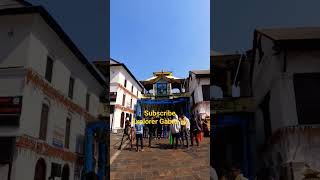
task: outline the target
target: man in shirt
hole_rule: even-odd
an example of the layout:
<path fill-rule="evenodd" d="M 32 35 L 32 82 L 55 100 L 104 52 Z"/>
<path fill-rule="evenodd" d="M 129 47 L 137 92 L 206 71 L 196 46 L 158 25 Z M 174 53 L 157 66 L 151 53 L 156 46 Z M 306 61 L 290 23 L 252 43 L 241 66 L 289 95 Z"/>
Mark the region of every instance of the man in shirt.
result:
<path fill-rule="evenodd" d="M 182 139 L 182 145 L 184 145 L 184 140 L 186 140 L 186 145 L 188 149 L 189 145 L 189 141 L 188 143 L 190 128 L 190 122 L 188 118 L 183 114 L 182 114 L 179 119 L 180 120 L 181 128 L 180 135 Z"/>
<path fill-rule="evenodd" d="M 136 137 L 136 150 L 138 153 L 139 149 L 139 139 L 140 141 L 141 147 L 141 151 L 145 151 L 143 149 L 143 130 L 144 124 L 140 123 L 136 123 L 135 125 Z"/>
<path fill-rule="evenodd" d="M 175 144 L 175 148 L 176 150 L 178 146 L 178 142 L 180 130 L 181 129 L 180 120 L 179 122 L 178 117 L 179 116 L 175 115 L 171 123 L 170 127 L 170 131 L 172 135 L 173 142 L 172 145 L 172 149 L 174 145 L 174 141 L 176 141 Z"/>

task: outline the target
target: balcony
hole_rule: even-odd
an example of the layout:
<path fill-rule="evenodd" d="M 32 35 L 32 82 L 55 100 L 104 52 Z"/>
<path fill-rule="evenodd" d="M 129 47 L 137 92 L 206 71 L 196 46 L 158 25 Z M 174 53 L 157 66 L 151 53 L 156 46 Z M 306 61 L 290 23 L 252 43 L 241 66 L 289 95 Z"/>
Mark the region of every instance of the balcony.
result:
<path fill-rule="evenodd" d="M 185 92 L 183 93 L 171 93 L 167 95 L 163 96 L 157 96 L 153 94 L 149 93 L 147 94 L 143 94 L 143 98 L 170 98 L 168 99 L 183 97 L 190 97 L 189 93 Z"/>

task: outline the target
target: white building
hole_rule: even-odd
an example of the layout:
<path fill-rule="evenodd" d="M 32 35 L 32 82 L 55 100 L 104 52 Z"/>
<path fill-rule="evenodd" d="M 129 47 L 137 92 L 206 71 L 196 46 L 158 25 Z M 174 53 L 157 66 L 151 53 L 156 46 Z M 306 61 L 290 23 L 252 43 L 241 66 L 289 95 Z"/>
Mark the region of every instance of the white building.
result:
<path fill-rule="evenodd" d="M 33 6 L 23 7 L 27 4 L 20 4 L 16 7 L 12 5 L 21 1 L 7 1 L 9 8 L 0 3 L 0 57 L 0 142 L 1 146 L 0 161 L 0 179 L 5 179 L 9 173 L 12 180 L 33 179 L 47 179 L 53 175 L 62 174 L 63 179 L 79 179 L 81 166 L 81 155 L 83 151 L 82 145 L 85 132 L 86 122 L 94 121 L 98 115 L 99 103 L 99 97 L 103 91 L 104 80 L 45 9 L 39 6 Z"/>
<path fill-rule="evenodd" d="M 125 119 L 128 118 L 132 120 L 134 113 L 134 108 L 137 100 L 141 98 L 143 90 L 143 86 L 141 84 L 134 76 L 126 66 L 126 65 L 115 60 L 111 59 L 110 61 L 98 61 L 94 62 L 97 68 L 102 72 L 110 65 L 110 125 L 113 130 L 122 129 L 124 128 Z"/>
<path fill-rule="evenodd" d="M 189 72 L 189 79 L 188 77 L 189 83 L 188 82 L 189 87 L 190 99 L 190 103 L 191 109 L 194 114 L 198 112 L 199 113 L 201 114 L 202 118 L 210 117 L 210 70 L 194 70 Z"/>
<path fill-rule="evenodd" d="M 306 164 L 312 169 L 320 170 L 320 133 L 318 112 L 320 112 L 319 99 L 320 101 L 320 59 L 320 28 L 282 28 L 280 29 L 263 29 L 255 31 L 253 51 L 254 55 L 252 79 L 252 86 L 253 94 L 257 107 L 255 114 L 256 123 L 257 143 L 264 151 L 260 153 L 264 154 L 265 159 L 258 158 L 262 162 L 265 167 L 272 167 L 277 173 L 278 178 L 287 173 L 288 177 L 292 176 L 296 179 L 303 179 L 303 172 Z"/>

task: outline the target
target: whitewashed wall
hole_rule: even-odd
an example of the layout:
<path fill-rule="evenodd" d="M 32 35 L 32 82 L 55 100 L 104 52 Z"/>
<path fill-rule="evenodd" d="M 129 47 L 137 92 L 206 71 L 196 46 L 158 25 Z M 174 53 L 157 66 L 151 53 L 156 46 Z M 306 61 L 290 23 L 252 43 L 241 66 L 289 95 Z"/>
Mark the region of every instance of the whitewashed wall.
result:
<path fill-rule="evenodd" d="M 194 96 L 195 104 L 203 101 L 202 85 L 210 85 L 210 78 L 196 78 L 194 74 L 192 74 L 192 79 L 189 80 L 189 88 L 190 96 L 194 91 Z M 198 105 L 194 110 L 193 108 L 193 112 L 205 113 L 208 115 L 210 115 L 210 105 L 209 103 L 207 104 L 202 104 Z M 190 104 L 192 104 L 192 97 L 190 97 Z"/>
<path fill-rule="evenodd" d="M 69 80 L 70 75 L 75 78 L 74 95 L 73 101 L 85 109 L 86 94 L 89 90 L 90 96 L 90 113 L 95 116 L 98 116 L 99 100 L 99 96 L 104 89 L 85 67 L 60 39 L 57 35 L 44 21 L 38 14 L 28 15 L 0 16 L 0 67 L 14 67 L 18 66 L 21 68 L 8 70 L 0 70 L 0 84 L 7 84 L 0 87 L 0 96 L 16 96 L 23 95 L 23 102 L 19 128 L 14 128 L 0 127 L 0 136 L 13 136 L 26 135 L 38 138 L 39 136 L 41 109 L 44 102 L 49 103 L 49 116 L 46 142 L 51 145 L 54 137 L 52 132 L 56 130 L 65 135 L 66 118 L 71 116 L 71 132 L 69 149 L 67 151 L 75 152 L 76 144 L 76 137 L 80 134 L 84 135 L 85 127 L 85 119 L 76 113 L 69 112 L 66 107 L 58 102 L 45 96 L 41 91 L 36 88 L 31 84 L 25 85 L 25 68 L 31 68 L 44 77 L 47 59 L 48 54 L 54 60 L 53 75 L 51 85 L 64 95 L 68 96 Z M 24 179 L 32 179 L 34 175 L 35 162 L 41 157 L 28 150 L 22 150 L 15 153 L 13 165 L 12 178 L 17 180 Z M 66 163 L 59 159 L 45 157 L 47 168 L 47 178 L 49 177 L 51 169 L 51 162 L 55 162 L 63 165 Z M 70 163 L 70 179 L 73 180 L 74 170 L 74 165 Z M 60 137 L 61 140 L 64 145 L 64 137 Z M 13 36 L 7 36 L 10 31 Z"/>
<path fill-rule="evenodd" d="M 132 85 L 134 87 L 133 92 L 133 93 L 136 97 L 138 90 L 138 98 L 141 98 L 141 93 L 143 89 L 142 90 L 135 81 L 125 69 L 121 66 L 111 66 L 110 71 L 110 83 L 118 83 L 122 85 L 124 87 L 125 78 L 127 80 L 127 84 L 126 89 L 131 92 Z M 111 102 L 111 104 L 115 104 L 122 105 L 123 99 L 123 94 L 127 95 L 126 96 L 125 105 L 126 108 L 130 103 L 131 99 L 132 99 L 132 108 L 133 110 L 135 104 L 136 104 L 138 99 L 130 94 L 126 92 L 121 88 L 120 88 L 116 85 L 111 85 L 110 90 L 110 92 L 117 92 L 117 96 L 116 101 L 115 103 Z M 115 109 L 113 116 L 113 129 L 120 129 L 121 121 L 121 114 L 123 111 L 119 109 Z M 130 112 L 123 112 L 126 114 Z M 125 115 L 124 114 L 124 119 L 125 117 Z"/>

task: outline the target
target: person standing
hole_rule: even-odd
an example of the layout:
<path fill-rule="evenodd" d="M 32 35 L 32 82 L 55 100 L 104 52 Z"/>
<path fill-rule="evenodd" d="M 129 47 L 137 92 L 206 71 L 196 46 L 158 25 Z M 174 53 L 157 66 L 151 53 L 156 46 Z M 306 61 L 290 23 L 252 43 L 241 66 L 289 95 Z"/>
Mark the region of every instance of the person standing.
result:
<path fill-rule="evenodd" d="M 150 124 L 147 124 L 149 136 L 149 142 L 148 147 L 151 147 L 153 136 L 155 129 L 154 131 L 154 127 L 153 124 L 149 123 Z M 153 120 L 153 118 L 150 119 Z"/>
<path fill-rule="evenodd" d="M 184 115 L 182 114 L 180 118 L 181 128 L 180 134 L 182 141 L 182 145 L 184 145 L 184 140 L 186 140 L 186 146 L 188 149 L 189 145 L 189 141 L 188 143 L 189 136 L 190 126 L 190 122 L 188 118 Z"/>
<path fill-rule="evenodd" d="M 163 138 L 166 139 L 167 137 L 167 124 L 164 124 L 163 127 Z"/>
<path fill-rule="evenodd" d="M 161 139 L 162 135 L 162 124 L 160 124 L 160 118 L 157 122 L 157 138 L 160 139 Z"/>
<path fill-rule="evenodd" d="M 201 125 L 199 121 L 199 117 L 197 113 L 196 115 L 191 116 L 193 117 L 191 123 L 191 146 L 193 146 L 194 138 L 196 141 L 197 146 L 199 146 L 199 135 L 197 134 L 201 133 Z"/>
<path fill-rule="evenodd" d="M 181 127 L 180 122 L 178 119 L 178 117 L 179 116 L 175 115 L 171 123 L 170 128 L 170 132 L 172 135 L 173 142 L 172 145 L 172 149 L 174 145 L 174 140 L 175 142 L 175 149 L 177 149 L 178 145 L 179 135 Z"/>
<path fill-rule="evenodd" d="M 136 123 L 135 125 L 136 135 L 136 150 L 138 153 L 139 149 L 139 139 L 140 141 L 141 147 L 141 151 L 145 151 L 143 149 L 143 130 L 144 124 L 140 123 Z"/>
<path fill-rule="evenodd" d="M 197 142 L 197 146 L 199 146 L 200 139 L 201 137 L 202 127 L 201 118 L 199 114 L 198 113 L 195 119 L 195 137 Z"/>
<path fill-rule="evenodd" d="M 144 125 L 143 128 L 143 138 L 148 138 L 148 127 Z"/>

